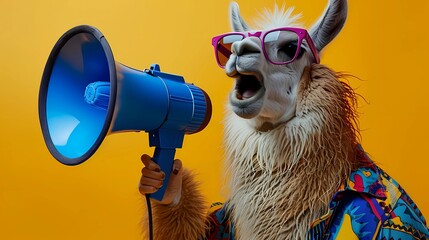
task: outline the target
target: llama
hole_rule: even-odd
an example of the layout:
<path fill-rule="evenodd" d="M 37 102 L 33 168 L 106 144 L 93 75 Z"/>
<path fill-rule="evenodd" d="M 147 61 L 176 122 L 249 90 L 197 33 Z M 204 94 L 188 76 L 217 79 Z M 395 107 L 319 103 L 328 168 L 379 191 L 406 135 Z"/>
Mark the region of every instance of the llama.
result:
<path fill-rule="evenodd" d="M 319 64 L 318 53 L 335 38 L 344 25 L 347 14 L 347 0 L 330 0 L 325 12 L 308 33 L 297 24 L 298 16 L 292 16 L 292 10 L 276 7 L 273 14 L 267 13 L 258 29 L 264 29 L 268 31 L 253 30 L 241 17 L 237 3 L 231 3 L 230 16 L 234 33 L 225 34 L 213 39 L 217 61 L 229 77 L 235 79 L 235 86 L 229 96 L 229 104 L 225 127 L 226 165 L 229 187 L 227 202 L 222 206 L 211 210 L 207 218 L 207 205 L 201 195 L 190 171 L 176 164 L 175 174 L 169 184 L 173 185 L 167 200 L 154 203 L 154 215 L 155 237 L 159 239 L 265 239 L 334 239 L 341 236 L 341 225 L 350 225 L 358 239 L 427 239 L 429 235 L 425 220 L 411 199 L 397 183 L 371 161 L 360 145 L 356 110 L 356 95 L 349 85 L 342 80 L 345 76 Z M 140 191 L 145 194 L 155 191 L 162 183 L 162 176 L 147 156 L 142 158 L 146 166 L 143 170 Z"/>

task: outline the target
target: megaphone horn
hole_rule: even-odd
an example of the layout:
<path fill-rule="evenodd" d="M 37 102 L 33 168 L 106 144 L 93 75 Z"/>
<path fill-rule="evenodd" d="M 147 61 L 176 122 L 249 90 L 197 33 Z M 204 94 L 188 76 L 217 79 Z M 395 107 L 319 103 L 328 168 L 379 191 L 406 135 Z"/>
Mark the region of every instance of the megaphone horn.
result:
<path fill-rule="evenodd" d="M 184 135 L 200 131 L 206 127 L 211 117 L 211 105 L 209 97 L 203 90 L 192 84 L 187 84 L 182 76 L 161 72 L 159 65 L 153 64 L 150 68 L 143 71 L 133 69 L 115 61 L 108 42 L 99 30 L 91 26 L 83 25 L 70 29 L 58 40 L 51 52 L 43 73 L 39 95 L 39 118 L 45 142 L 51 154 L 60 162 L 67 165 L 76 165 L 82 163 L 94 154 L 106 136 L 113 133 L 132 131 L 144 131 L 149 133 L 149 145 L 155 147 L 154 159 L 166 174 L 165 183 L 167 183 L 172 167 L 176 148 L 182 148 Z M 151 197 L 155 199 L 162 200 L 167 184 L 155 193 Z"/>

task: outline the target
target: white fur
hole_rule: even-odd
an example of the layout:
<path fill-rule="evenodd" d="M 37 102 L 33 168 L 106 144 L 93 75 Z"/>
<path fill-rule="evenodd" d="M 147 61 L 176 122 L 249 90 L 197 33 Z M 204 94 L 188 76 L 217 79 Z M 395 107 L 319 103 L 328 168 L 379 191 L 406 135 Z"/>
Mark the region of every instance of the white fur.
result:
<path fill-rule="evenodd" d="M 273 12 L 266 8 L 263 11 L 259 13 L 260 19 L 256 21 L 256 27 L 259 29 L 269 29 L 282 27 L 286 26 L 293 27 L 302 27 L 298 20 L 303 16 L 300 14 L 293 15 L 294 8 L 292 7 L 287 8 L 283 4 L 281 8 L 276 4 L 275 4 Z"/>
<path fill-rule="evenodd" d="M 284 208 L 287 208 L 300 198 L 300 194 L 295 192 L 299 183 L 307 180 L 294 178 L 294 170 L 299 162 L 309 155 L 306 151 L 319 144 L 318 139 L 313 136 L 321 135 L 319 131 L 326 119 L 321 119 L 322 115 L 314 114 L 309 114 L 302 118 L 296 118 L 287 124 L 266 132 L 259 132 L 247 124 L 243 124 L 243 120 L 231 113 L 227 119 L 225 143 L 227 147 L 227 158 L 226 167 L 230 176 L 229 182 L 230 192 L 230 203 L 233 210 L 233 218 L 237 227 L 238 239 L 262 239 L 266 240 L 285 239 L 305 239 L 310 223 L 321 215 L 326 209 L 318 202 L 314 202 L 314 206 L 308 208 L 309 212 L 302 212 L 292 218 L 284 215 Z M 320 196 L 321 202 L 327 205 L 328 196 Z M 330 192 L 334 189 L 327 189 L 326 194 Z"/>

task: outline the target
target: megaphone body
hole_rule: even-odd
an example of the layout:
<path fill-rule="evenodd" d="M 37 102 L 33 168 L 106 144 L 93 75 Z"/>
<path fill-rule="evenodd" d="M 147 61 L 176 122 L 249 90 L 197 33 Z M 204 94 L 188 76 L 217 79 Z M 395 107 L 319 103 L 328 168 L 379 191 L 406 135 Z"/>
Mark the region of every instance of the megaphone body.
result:
<path fill-rule="evenodd" d="M 76 165 L 82 163 L 94 154 L 106 136 L 115 133 L 134 131 L 146 131 L 149 135 L 149 146 L 155 146 L 154 161 L 158 163 L 166 175 L 164 186 L 155 193 L 151 194 L 151 198 L 162 200 L 172 168 L 176 148 L 181 148 L 185 134 L 195 133 L 205 128 L 211 118 L 211 106 L 209 97 L 206 93 L 195 85 L 186 83 L 183 77 L 177 75 L 161 72 L 159 65 L 155 64 L 148 69 L 142 71 L 130 68 L 114 60 L 111 50 L 106 40 L 99 30 L 90 26 L 78 26 L 66 32 L 58 41 L 51 52 L 44 70 L 39 95 L 39 118 L 45 142 L 51 154 L 60 162 L 67 165 Z"/>

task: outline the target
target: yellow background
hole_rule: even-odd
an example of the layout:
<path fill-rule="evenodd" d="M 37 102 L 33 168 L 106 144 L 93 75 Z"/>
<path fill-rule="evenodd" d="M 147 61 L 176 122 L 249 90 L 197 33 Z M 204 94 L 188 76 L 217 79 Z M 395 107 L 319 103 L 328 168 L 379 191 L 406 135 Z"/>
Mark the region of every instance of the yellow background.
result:
<path fill-rule="evenodd" d="M 229 0 L 203 1 L 180 0 L 174 1 L 123 0 L 119 1 L 59 0 L 0 0 L 0 110 L 0 239 L 140 239 L 140 219 L 145 214 L 137 186 L 142 166 L 139 158 L 142 153 L 152 153 L 145 133 L 118 134 L 107 137 L 95 155 L 87 162 L 76 167 L 66 167 L 53 159 L 44 145 L 38 119 L 38 91 L 42 73 L 48 56 L 57 39 L 67 30 L 76 25 L 87 24 L 95 26 L 103 32 L 111 46 L 116 60 L 132 67 L 141 69 L 148 68 L 151 63 L 159 63 L 163 71 L 184 76 L 186 80 L 206 90 L 211 97 L 214 111 L 212 121 L 205 131 L 185 138 L 184 148 L 177 153 L 187 167 L 194 169 L 200 174 L 204 193 L 210 201 L 224 200 L 221 194 L 222 132 L 222 121 L 227 94 L 233 83 L 217 66 L 212 53 L 211 37 L 229 30 L 228 13 Z M 350 83 L 368 102 L 362 101 L 359 109 L 364 147 L 381 166 L 402 184 L 425 214 L 429 218 L 428 180 L 429 150 L 429 96 L 428 59 L 429 55 L 427 23 L 429 12 L 428 0 L 412 1 L 388 0 L 360 0 L 349 2 L 349 16 L 344 29 L 322 54 L 322 62 L 335 70 L 349 72 L 362 80 L 351 79 Z M 308 28 L 322 12 L 327 1 L 287 0 L 287 4 L 296 6 L 296 11 L 304 14 L 302 21 Z M 281 5 L 282 1 L 240 0 L 241 12 L 250 24 L 263 6 L 272 8 L 274 1 Z"/>

